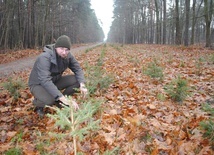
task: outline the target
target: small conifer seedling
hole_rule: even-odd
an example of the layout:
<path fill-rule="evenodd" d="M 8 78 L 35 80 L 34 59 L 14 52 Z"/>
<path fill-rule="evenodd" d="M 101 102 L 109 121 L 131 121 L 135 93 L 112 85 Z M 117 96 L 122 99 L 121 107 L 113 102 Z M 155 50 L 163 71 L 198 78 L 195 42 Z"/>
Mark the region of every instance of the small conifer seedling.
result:
<path fill-rule="evenodd" d="M 200 126 L 203 131 L 204 131 L 203 136 L 204 138 L 208 139 L 212 147 L 213 150 L 214 148 L 214 108 L 210 105 L 206 103 L 207 104 L 203 104 L 202 109 L 208 113 L 210 117 L 209 119 L 204 121 L 200 122 Z"/>
<path fill-rule="evenodd" d="M 154 62 L 149 63 L 147 67 L 144 72 L 144 73 L 152 78 L 157 79 L 158 79 L 162 80 L 164 75 L 163 74 L 163 69 L 159 66 L 158 65 L 156 60 L 152 61 Z"/>
<path fill-rule="evenodd" d="M 179 102 L 183 102 L 189 94 L 190 87 L 189 89 L 188 84 L 186 80 L 181 78 L 180 76 L 176 79 L 172 80 L 169 84 L 164 87 L 166 88 L 164 88 L 166 92 L 170 97 L 173 101 Z"/>
<path fill-rule="evenodd" d="M 98 111 L 101 105 L 102 101 L 89 98 L 90 99 L 85 100 L 85 102 L 81 103 L 80 108 L 79 110 L 74 110 L 72 106 L 71 100 L 72 100 L 71 96 L 66 97 L 70 102 L 70 106 L 64 106 L 64 108 L 60 109 L 56 107 L 50 107 L 57 111 L 56 112 L 55 114 L 48 114 L 49 117 L 54 119 L 55 121 L 55 125 L 60 128 L 69 131 L 65 133 L 55 133 L 57 134 L 52 133 L 52 135 L 54 135 L 60 138 L 71 136 L 73 138 L 74 154 L 76 155 L 77 153 L 77 142 L 75 141 L 79 140 L 81 142 L 88 133 L 99 128 L 99 120 L 100 119 L 96 120 L 93 118 L 94 114 Z"/>
<path fill-rule="evenodd" d="M 15 80 L 11 78 L 9 78 L 8 82 L 4 83 L 3 82 L 3 87 L 9 92 L 12 97 L 16 100 L 20 97 L 20 90 L 25 88 L 25 83 L 20 79 Z"/>

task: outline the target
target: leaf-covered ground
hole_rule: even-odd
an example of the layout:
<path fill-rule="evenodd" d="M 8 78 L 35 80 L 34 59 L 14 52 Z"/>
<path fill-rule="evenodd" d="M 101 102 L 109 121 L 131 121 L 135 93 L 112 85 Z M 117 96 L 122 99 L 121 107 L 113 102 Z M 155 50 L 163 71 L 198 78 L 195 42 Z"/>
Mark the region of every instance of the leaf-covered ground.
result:
<path fill-rule="evenodd" d="M 201 48 L 191 48 L 156 45 L 111 45 L 107 44 L 95 48 L 76 57 L 83 67 L 87 61 L 90 65 L 96 64 L 103 50 L 105 52 L 102 68 L 109 74 L 114 76 L 115 80 L 107 90 L 103 93 L 97 92 L 95 98 L 106 99 L 102 106 L 102 113 L 97 114 L 95 118 L 101 120 L 100 129 L 85 138 L 84 142 L 78 144 L 78 150 L 87 154 L 99 154 L 116 149 L 115 154 L 124 154 L 128 155 L 137 154 L 150 154 L 154 155 L 159 154 L 177 154 L 181 155 L 188 154 L 199 154 L 204 155 L 213 154 L 209 141 L 202 136 L 203 132 L 199 126 L 200 122 L 209 118 L 208 114 L 202 110 L 201 106 L 207 101 L 213 107 L 214 87 L 214 65 L 211 59 L 214 53 L 214 51 L 208 50 Z M 49 135 L 49 131 L 62 132 L 61 130 L 55 128 L 53 120 L 46 116 L 41 120 L 33 111 L 32 100 L 33 98 L 28 89 L 21 91 L 21 96 L 16 102 L 12 102 L 12 98 L 6 90 L 1 85 L 0 104 L 0 111 L 1 115 L 0 120 L 0 153 L 15 147 L 21 148 L 24 154 L 36 154 L 57 154 L 61 155 L 73 153 L 72 141 L 69 137 L 63 140 L 55 139 Z M 164 86 L 179 75 L 188 81 L 189 86 L 192 88 L 191 93 L 183 103 L 177 103 L 172 101 L 168 96 L 164 90 Z M 163 81 L 155 80 L 144 74 L 143 70 L 147 67 L 148 63 L 152 62 L 155 58 L 158 63 L 163 69 L 164 77 Z M 27 70 L 13 76 L 14 79 L 21 78 L 26 84 L 31 70 Z M 1 79 L 0 83 L 8 81 L 6 79 Z"/>

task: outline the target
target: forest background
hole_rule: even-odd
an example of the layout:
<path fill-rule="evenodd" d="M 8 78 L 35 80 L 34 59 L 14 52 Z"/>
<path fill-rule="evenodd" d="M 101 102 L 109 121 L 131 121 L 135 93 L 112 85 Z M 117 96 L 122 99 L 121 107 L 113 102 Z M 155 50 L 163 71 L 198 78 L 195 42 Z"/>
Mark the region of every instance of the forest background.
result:
<path fill-rule="evenodd" d="M 146 43 L 153 44 L 174 44 L 178 45 L 183 44 L 186 46 L 196 44 L 202 44 L 210 48 L 214 41 L 214 24 L 213 20 L 214 8 L 213 0 L 127 0 L 114 0 L 114 13 L 113 20 L 107 40 L 109 42 L 116 42 L 126 44 Z M 0 3 L 0 49 L 34 48 L 41 47 L 48 43 L 53 43 L 56 38 L 62 34 L 66 34 L 71 37 L 71 41 L 75 44 L 78 43 L 101 42 L 105 36 L 94 11 L 91 7 L 90 0 L 48 0 L 44 1 L 40 0 L 2 0 Z"/>

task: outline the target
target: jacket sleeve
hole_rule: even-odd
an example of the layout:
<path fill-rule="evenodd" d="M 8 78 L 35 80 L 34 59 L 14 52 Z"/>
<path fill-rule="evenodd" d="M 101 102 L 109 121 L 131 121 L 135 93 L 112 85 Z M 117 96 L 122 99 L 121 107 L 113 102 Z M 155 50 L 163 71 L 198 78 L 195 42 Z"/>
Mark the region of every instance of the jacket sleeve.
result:
<path fill-rule="evenodd" d="M 50 70 L 51 64 L 50 58 L 48 56 L 44 54 L 45 55 L 41 55 L 38 59 L 38 62 L 36 66 L 37 71 L 38 75 L 38 79 L 43 87 L 56 99 L 59 97 L 63 96 L 62 94 L 54 84 L 52 81 L 52 78 Z"/>
<path fill-rule="evenodd" d="M 82 68 L 81 68 L 79 63 L 72 54 L 69 58 L 69 66 L 68 67 L 70 68 L 72 72 L 74 72 L 76 78 L 79 83 L 85 83 L 84 72 L 83 74 Z"/>

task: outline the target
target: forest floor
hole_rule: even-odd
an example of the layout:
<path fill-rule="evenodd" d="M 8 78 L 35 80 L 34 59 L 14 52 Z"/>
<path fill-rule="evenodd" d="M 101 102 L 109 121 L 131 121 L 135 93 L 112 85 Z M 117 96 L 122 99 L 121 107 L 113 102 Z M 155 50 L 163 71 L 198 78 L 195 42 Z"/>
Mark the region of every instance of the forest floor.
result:
<path fill-rule="evenodd" d="M 209 141 L 209 139 L 203 136 L 205 132 L 200 125 L 201 122 L 210 119 L 213 121 L 213 116 L 203 109 L 203 105 L 207 104 L 214 109 L 214 51 L 199 47 L 190 47 L 158 45 L 144 45 L 140 44 L 136 45 L 103 44 L 80 53 L 74 56 L 80 63 L 84 70 L 87 70 L 86 63 L 90 66 L 95 66 L 99 61 L 104 71 L 103 76 L 110 73 L 114 78 L 113 82 L 103 93 L 99 88 L 92 97 L 103 100 L 102 111 L 93 116 L 95 120 L 100 120 L 99 129 L 90 133 L 84 137 L 84 141 L 77 141 L 79 153 L 95 155 L 102 154 L 143 155 L 141 154 L 164 155 L 180 155 L 189 154 L 208 155 L 213 154 L 214 144 Z M 1 71 L 1 75 L 6 72 L 9 72 L 0 77 L 0 137 L 0 154 L 6 154 L 6 151 L 15 150 L 16 147 L 21 150 L 22 154 L 29 154 L 33 155 L 46 154 L 68 155 L 74 153 L 72 137 L 67 137 L 63 139 L 55 138 L 50 135 L 50 132 L 60 133 L 67 132 L 56 127 L 53 120 L 47 116 L 40 118 L 34 112 L 32 103 L 33 97 L 27 87 L 20 91 L 20 96 L 16 101 L 5 88 L 4 90 L 3 83 L 8 82 L 8 76 L 15 80 L 20 79 L 26 84 L 30 73 L 30 66 L 27 61 L 28 66 L 24 69 L 9 71 L 7 70 Z M 183 102 L 176 102 L 172 100 L 165 90 L 166 86 L 179 76 L 188 82 L 189 94 Z M 0 55 L 2 62 L 7 62 L 7 65 L 13 61 L 21 62 L 20 58 L 23 54 L 32 57 L 32 53 L 40 53 L 36 50 L 26 50 L 12 54 Z M 163 79 L 152 78 L 144 72 L 148 69 L 151 62 L 156 64 L 163 69 Z M 0 69 L 6 64 L 0 64 Z M 211 130 L 211 136 L 213 136 L 213 130 Z"/>

